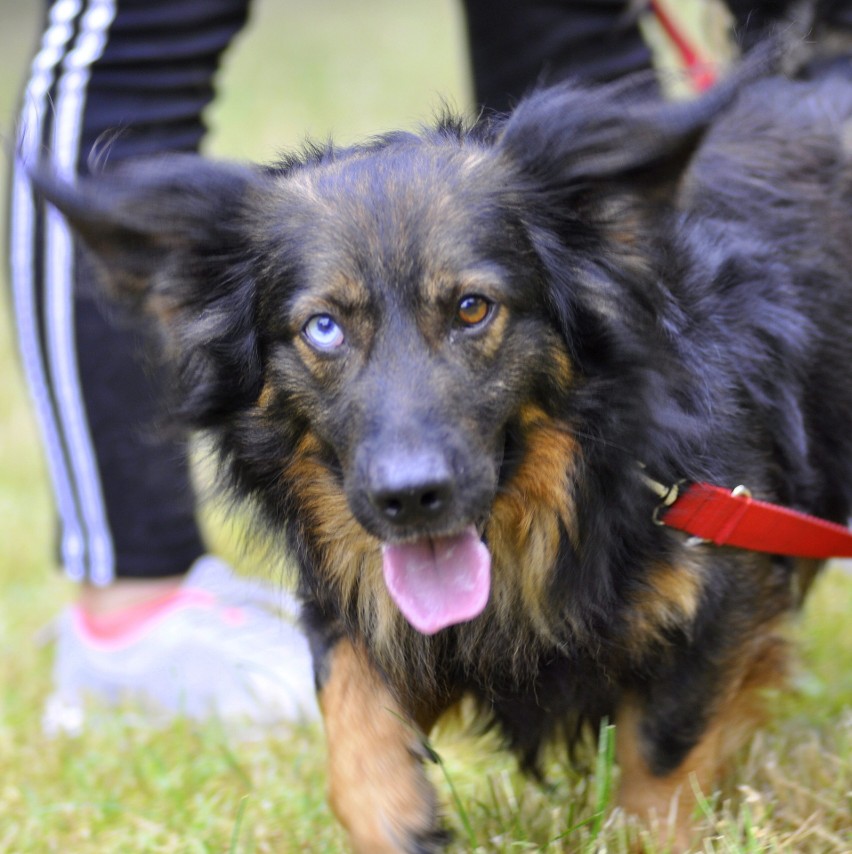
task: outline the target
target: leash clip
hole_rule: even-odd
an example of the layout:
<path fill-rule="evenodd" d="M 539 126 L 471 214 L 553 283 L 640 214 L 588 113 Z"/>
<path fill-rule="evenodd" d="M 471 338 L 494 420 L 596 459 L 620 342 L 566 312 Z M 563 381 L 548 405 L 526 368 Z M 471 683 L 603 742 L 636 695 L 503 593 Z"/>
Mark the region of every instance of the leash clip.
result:
<path fill-rule="evenodd" d="M 660 500 L 653 510 L 652 519 L 655 525 L 662 526 L 665 524 L 660 516 L 661 512 L 670 507 L 676 502 L 680 495 L 680 487 L 686 481 L 680 481 L 667 485 L 655 480 L 646 474 L 644 470 L 645 466 L 640 463 L 641 470 L 640 475 L 644 483 L 651 491 L 655 493 Z"/>
<path fill-rule="evenodd" d="M 665 522 L 661 517 L 662 512 L 672 506 L 680 496 L 680 488 L 687 481 L 681 480 L 669 487 L 653 481 L 649 477 L 646 482 L 652 490 L 656 492 L 661 498 L 660 503 L 656 505 L 652 514 L 653 523 L 658 526 L 666 526 Z M 699 536 L 692 535 L 685 539 L 683 545 L 689 549 L 695 548 L 711 542 Z M 750 492 L 744 487 L 737 487 L 734 494 L 744 494 L 736 490 L 742 490 L 750 496 Z"/>

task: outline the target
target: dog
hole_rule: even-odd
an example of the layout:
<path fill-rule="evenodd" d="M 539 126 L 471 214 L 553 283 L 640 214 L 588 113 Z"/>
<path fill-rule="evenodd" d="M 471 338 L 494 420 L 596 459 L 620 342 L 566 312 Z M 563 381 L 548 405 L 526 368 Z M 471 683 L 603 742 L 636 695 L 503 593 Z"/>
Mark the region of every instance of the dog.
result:
<path fill-rule="evenodd" d="M 785 629 L 819 568 L 817 562 L 699 543 L 653 520 L 659 501 L 645 480 L 746 484 L 755 496 L 844 524 L 852 502 L 852 81 L 841 73 L 804 81 L 755 70 L 756 61 L 692 103 L 638 100 L 629 81 L 593 89 L 566 84 L 532 93 L 508 116 L 469 124 L 449 118 L 420 133 L 399 132 L 350 148 L 312 147 L 271 167 L 216 163 L 189 155 L 125 164 L 71 186 L 36 170 L 35 182 L 68 218 L 119 300 L 156 320 L 175 379 L 178 418 L 213 436 L 233 491 L 251 502 L 269 530 L 294 556 L 328 745 L 330 803 L 357 852 L 429 852 L 444 844 L 437 798 L 424 773 L 425 735 L 446 711 L 468 697 L 533 773 L 543 748 L 614 720 L 621 779 L 618 803 L 638 816 L 675 816 L 666 830 L 678 851 L 689 847 L 693 784 L 711 792 L 731 756 L 763 719 L 761 694 L 782 684 L 789 664 Z"/>

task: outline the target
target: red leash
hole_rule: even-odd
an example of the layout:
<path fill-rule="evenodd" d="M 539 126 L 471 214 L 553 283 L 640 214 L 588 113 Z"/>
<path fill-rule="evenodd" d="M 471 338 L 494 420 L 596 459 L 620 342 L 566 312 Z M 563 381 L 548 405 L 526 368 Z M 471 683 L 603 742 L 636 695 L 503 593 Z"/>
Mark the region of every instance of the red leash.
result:
<path fill-rule="evenodd" d="M 808 558 L 852 557 L 852 531 L 840 525 L 778 505 L 753 499 L 747 489 L 739 487 L 732 492 L 720 487 L 705 483 L 695 483 L 682 488 L 678 486 L 665 487 L 645 477 L 646 482 L 663 500 L 654 515 L 655 522 L 687 533 L 706 542 L 754 551 Z"/>
<path fill-rule="evenodd" d="M 651 8 L 660 25 L 676 49 L 696 91 L 703 92 L 710 88 L 716 81 L 716 74 L 710 61 L 702 58 L 697 50 L 658 0 L 651 0 Z"/>

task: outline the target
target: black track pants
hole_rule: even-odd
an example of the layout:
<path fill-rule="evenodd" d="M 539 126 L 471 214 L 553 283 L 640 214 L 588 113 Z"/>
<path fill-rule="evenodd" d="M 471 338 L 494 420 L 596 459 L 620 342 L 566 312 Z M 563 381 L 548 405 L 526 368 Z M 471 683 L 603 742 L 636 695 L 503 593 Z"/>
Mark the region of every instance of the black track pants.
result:
<path fill-rule="evenodd" d="M 147 365 L 141 332 L 113 319 L 95 295 L 91 277 L 61 217 L 32 195 L 22 164 L 47 157 L 57 171 L 71 180 L 100 157 L 114 161 L 141 154 L 196 150 L 205 131 L 201 113 L 213 96 L 212 82 L 222 52 L 246 20 L 248 0 L 55 0 L 48 8 L 43 32 L 21 102 L 17 159 L 12 171 L 10 207 L 10 256 L 15 320 L 27 383 L 35 403 L 60 521 L 60 561 L 71 578 L 105 585 L 115 577 L 160 577 L 183 573 L 202 552 L 184 447 L 157 432 L 160 376 Z"/>

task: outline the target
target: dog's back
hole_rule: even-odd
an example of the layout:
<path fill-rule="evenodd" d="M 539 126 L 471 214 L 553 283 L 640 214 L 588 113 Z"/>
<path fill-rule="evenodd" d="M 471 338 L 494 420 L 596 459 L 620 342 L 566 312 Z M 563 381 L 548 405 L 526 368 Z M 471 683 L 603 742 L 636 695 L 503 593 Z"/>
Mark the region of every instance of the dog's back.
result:
<path fill-rule="evenodd" d="M 732 109 L 712 126 L 685 174 L 677 202 L 685 214 L 683 237 L 694 244 L 698 263 L 716 283 L 707 312 L 725 320 L 720 326 L 744 375 L 750 379 L 753 398 L 771 408 L 766 421 L 777 426 L 778 463 L 789 483 L 781 498 L 844 524 L 852 501 L 852 383 L 848 382 L 852 351 L 852 70 L 809 81 L 770 78 L 745 89 Z"/>
<path fill-rule="evenodd" d="M 848 255 L 849 218 L 852 211 L 852 68 L 848 75 L 836 73 L 817 80 L 766 79 L 744 89 L 735 103 L 708 131 L 685 177 L 679 202 L 683 207 L 730 224 L 733 233 L 745 225 L 748 232 L 773 247 L 773 258 L 806 269 L 814 252 Z M 819 261 L 829 260 L 822 253 Z"/>

